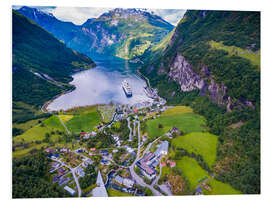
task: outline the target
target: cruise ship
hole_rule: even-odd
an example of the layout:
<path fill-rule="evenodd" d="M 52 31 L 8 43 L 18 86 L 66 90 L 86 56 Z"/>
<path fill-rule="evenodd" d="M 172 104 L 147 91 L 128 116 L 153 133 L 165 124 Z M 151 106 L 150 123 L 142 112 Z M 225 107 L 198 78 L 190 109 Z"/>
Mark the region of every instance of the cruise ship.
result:
<path fill-rule="evenodd" d="M 132 90 L 129 84 L 125 79 L 122 83 L 122 87 L 127 97 L 131 97 L 132 95 Z"/>

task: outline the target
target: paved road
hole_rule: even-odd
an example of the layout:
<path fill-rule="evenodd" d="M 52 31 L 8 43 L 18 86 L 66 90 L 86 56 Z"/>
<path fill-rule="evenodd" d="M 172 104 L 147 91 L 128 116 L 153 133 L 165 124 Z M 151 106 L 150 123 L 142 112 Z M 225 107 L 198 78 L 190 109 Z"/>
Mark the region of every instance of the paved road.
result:
<path fill-rule="evenodd" d="M 78 179 L 75 173 L 76 170 L 81 164 L 74 168 L 72 168 L 65 164 L 65 163 L 58 159 L 53 159 L 53 161 L 57 161 L 58 162 L 69 169 L 70 169 L 76 183 L 76 184 L 78 191 L 78 197 L 81 197 L 82 192 L 80 187 Z"/>
<path fill-rule="evenodd" d="M 132 141 L 132 130 L 130 126 L 130 117 L 127 118 L 128 123 L 128 127 L 130 131 L 129 136 L 129 141 Z"/>
<path fill-rule="evenodd" d="M 140 122 L 136 122 L 138 123 L 138 144 L 137 155 L 135 160 L 129 168 L 131 173 L 131 175 L 136 182 L 138 184 L 144 187 L 146 187 L 150 189 L 151 189 L 151 190 L 155 196 L 161 196 L 163 195 L 152 186 L 145 183 L 141 177 L 135 173 L 134 168 L 136 164 L 136 162 L 140 159 L 139 154 L 140 156 Z"/>
<path fill-rule="evenodd" d="M 161 161 L 160 163 L 160 173 L 159 174 L 152 183 L 151 186 L 153 186 L 158 183 L 158 179 L 159 180 L 161 176 L 162 170 Z"/>
<path fill-rule="evenodd" d="M 57 116 L 61 123 L 64 127 L 68 134 L 72 134 L 70 132 L 62 120 L 59 116 L 58 114 Z"/>

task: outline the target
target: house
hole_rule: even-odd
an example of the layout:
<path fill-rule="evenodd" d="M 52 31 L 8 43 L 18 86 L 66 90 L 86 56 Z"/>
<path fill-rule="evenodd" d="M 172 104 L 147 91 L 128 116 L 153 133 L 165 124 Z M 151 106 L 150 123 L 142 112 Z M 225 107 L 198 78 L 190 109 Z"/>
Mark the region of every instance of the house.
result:
<path fill-rule="evenodd" d="M 179 129 L 177 127 L 173 127 L 171 130 L 172 134 L 173 132 L 178 133 L 179 131 Z"/>
<path fill-rule="evenodd" d="M 89 158 L 85 159 L 85 160 L 82 164 L 82 165 L 85 169 L 88 165 L 92 165 L 93 163 L 93 161 Z"/>
<path fill-rule="evenodd" d="M 134 181 L 130 179 L 121 177 L 122 176 L 117 175 L 115 178 L 115 182 L 116 182 L 121 185 L 123 185 L 129 188 L 132 188 L 134 184 Z"/>
<path fill-rule="evenodd" d="M 86 161 L 87 164 L 92 165 L 93 163 L 93 162 L 89 157 Z"/>
<path fill-rule="evenodd" d="M 121 185 L 123 184 L 123 178 L 121 176 L 117 175 L 114 180 L 116 180 L 114 181 Z"/>
<path fill-rule="evenodd" d="M 126 146 L 125 145 L 126 150 L 130 153 L 131 153 L 135 150 L 131 148 L 132 147 Z"/>
<path fill-rule="evenodd" d="M 45 150 L 45 152 L 50 153 L 54 153 L 56 151 L 54 149 L 48 148 Z"/>
<path fill-rule="evenodd" d="M 130 179 L 126 178 L 124 178 L 123 181 L 123 185 L 129 188 L 132 188 L 134 184 L 134 181 Z"/>
<path fill-rule="evenodd" d="M 171 168 L 175 167 L 176 166 L 176 162 L 169 160 L 167 160 L 167 164 L 169 164 Z"/>
<path fill-rule="evenodd" d="M 109 154 L 107 150 L 101 150 L 100 153 L 102 156 L 108 156 Z"/>
<path fill-rule="evenodd" d="M 195 195 L 201 195 L 202 194 L 202 190 L 200 186 L 199 186 L 196 188 Z"/>
<path fill-rule="evenodd" d="M 63 175 L 65 171 L 65 169 L 61 167 L 61 168 L 58 169 L 58 173 L 59 175 Z"/>
<path fill-rule="evenodd" d="M 144 135 L 142 138 L 142 141 L 145 142 L 146 142 L 147 138 L 148 137 Z"/>
<path fill-rule="evenodd" d="M 141 170 L 144 175 L 151 180 L 151 179 L 155 178 L 156 174 L 156 171 L 152 165 L 151 165 L 154 160 L 155 160 L 156 156 L 154 154 L 150 153 L 149 153 L 137 162 L 137 165 Z"/>
<path fill-rule="evenodd" d="M 55 159 L 59 158 L 59 154 L 55 153 L 52 154 L 51 152 L 49 155 L 49 158 L 54 159 Z"/>
<path fill-rule="evenodd" d="M 86 132 L 81 132 L 80 135 L 80 137 L 84 137 L 88 136 L 89 139 L 89 134 Z"/>
<path fill-rule="evenodd" d="M 167 155 L 168 153 L 168 145 L 169 145 L 168 141 L 163 141 L 155 152 L 155 155 L 158 157 L 162 155 Z"/>
<path fill-rule="evenodd" d="M 85 174 L 84 170 L 80 167 L 79 166 L 76 170 L 76 174 L 77 172 L 78 176 L 83 177 L 85 176 Z"/>
<path fill-rule="evenodd" d="M 94 137 L 98 134 L 94 131 L 91 131 L 90 134 L 90 136 Z"/>
<path fill-rule="evenodd" d="M 79 149 L 75 151 L 78 153 L 83 153 L 85 151 L 83 149 Z"/>
<path fill-rule="evenodd" d="M 71 188 L 67 186 L 66 186 L 63 188 L 73 196 L 76 194 L 76 191 Z"/>
<path fill-rule="evenodd" d="M 107 160 L 103 159 L 102 161 L 101 159 L 101 164 L 104 165 L 109 165 L 111 163 Z"/>
<path fill-rule="evenodd" d="M 167 163 L 163 162 L 161 164 L 162 167 L 166 166 L 166 164 Z"/>

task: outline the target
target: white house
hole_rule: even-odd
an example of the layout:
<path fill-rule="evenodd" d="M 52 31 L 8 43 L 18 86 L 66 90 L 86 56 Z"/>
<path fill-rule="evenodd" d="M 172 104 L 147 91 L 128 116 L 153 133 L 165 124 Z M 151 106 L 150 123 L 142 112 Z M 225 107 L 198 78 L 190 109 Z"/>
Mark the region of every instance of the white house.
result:
<path fill-rule="evenodd" d="M 67 186 L 66 186 L 63 188 L 67 191 L 73 196 L 76 194 L 76 191 L 71 188 Z"/>

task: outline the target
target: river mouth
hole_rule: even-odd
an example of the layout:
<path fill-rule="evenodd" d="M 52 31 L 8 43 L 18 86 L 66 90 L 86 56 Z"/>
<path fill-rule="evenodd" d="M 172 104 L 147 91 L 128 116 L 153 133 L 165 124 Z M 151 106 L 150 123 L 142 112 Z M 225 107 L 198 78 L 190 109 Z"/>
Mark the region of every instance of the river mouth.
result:
<path fill-rule="evenodd" d="M 116 57 L 98 56 L 90 56 L 94 61 L 98 65 L 94 68 L 90 69 L 79 72 L 72 75 L 73 79 L 70 83 L 77 88 L 71 92 L 62 95 L 55 99 L 48 105 L 47 110 L 52 111 L 65 110 L 76 107 L 100 104 L 107 104 L 111 103 L 118 104 L 125 104 L 132 105 L 145 102 L 150 102 L 154 101 L 145 94 L 144 87 L 146 86 L 146 82 L 137 75 L 136 72 L 140 65 L 131 63 Z M 132 97 L 127 97 L 122 87 L 123 80 L 127 80 L 130 85 L 132 89 Z"/>

